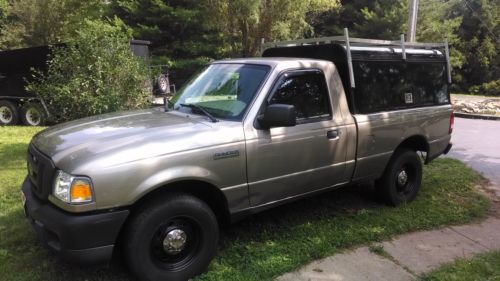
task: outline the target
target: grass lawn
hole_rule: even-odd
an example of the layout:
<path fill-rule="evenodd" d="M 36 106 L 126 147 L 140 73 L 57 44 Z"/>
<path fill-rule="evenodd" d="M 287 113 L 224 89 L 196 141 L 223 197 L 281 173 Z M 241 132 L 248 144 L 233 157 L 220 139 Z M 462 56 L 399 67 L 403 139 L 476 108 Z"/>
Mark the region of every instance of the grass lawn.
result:
<path fill-rule="evenodd" d="M 450 264 L 444 265 L 422 278 L 422 281 L 458 281 L 495 280 L 500 280 L 500 250 L 486 254 L 480 255 L 471 259 L 462 259 Z"/>
<path fill-rule="evenodd" d="M 276 276 L 296 268 L 312 260 L 336 253 L 349 247 L 383 240 L 395 235 L 411 231 L 435 228 L 444 225 L 466 223 L 485 216 L 489 207 L 489 201 L 472 188 L 483 180 L 479 175 L 456 160 L 448 159 L 439 159 L 424 168 L 423 188 L 418 198 L 414 203 L 397 208 L 391 208 L 377 203 L 373 198 L 373 192 L 365 188 L 344 188 L 290 204 L 253 216 L 222 230 L 218 254 L 206 273 L 197 280 L 269 280 Z M 59 261 L 37 242 L 34 234 L 23 216 L 19 191 L 20 185 L 26 173 L 25 162 L 25 152 L 31 136 L 41 129 L 21 127 L 0 127 L 0 280 L 131 280 L 130 275 L 119 259 L 114 260 L 110 268 L 97 269 L 72 266 Z"/>

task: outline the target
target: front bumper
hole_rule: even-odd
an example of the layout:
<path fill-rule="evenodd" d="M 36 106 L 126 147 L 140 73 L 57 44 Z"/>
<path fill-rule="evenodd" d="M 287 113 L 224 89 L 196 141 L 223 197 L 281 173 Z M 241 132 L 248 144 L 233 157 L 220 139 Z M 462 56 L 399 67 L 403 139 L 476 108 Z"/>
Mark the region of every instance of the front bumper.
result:
<path fill-rule="evenodd" d="M 49 202 L 42 202 L 33 195 L 30 179 L 26 178 L 22 185 L 22 191 L 26 199 L 25 208 L 26 217 L 34 229 L 39 240 L 47 246 L 63 259 L 70 262 L 82 264 L 98 264 L 107 263 L 111 259 L 115 242 L 124 223 L 129 214 L 129 210 L 124 210 L 109 212 L 85 214 L 75 214 L 66 212 L 56 207 Z"/>

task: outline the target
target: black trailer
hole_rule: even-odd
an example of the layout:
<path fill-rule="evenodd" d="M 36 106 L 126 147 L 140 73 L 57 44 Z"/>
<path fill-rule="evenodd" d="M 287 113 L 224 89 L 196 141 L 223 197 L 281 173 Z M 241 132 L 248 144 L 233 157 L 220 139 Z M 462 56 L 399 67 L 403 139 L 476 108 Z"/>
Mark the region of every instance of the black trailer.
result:
<path fill-rule="evenodd" d="M 26 92 L 25 88 L 26 84 L 26 79 L 30 78 L 32 74 L 32 68 L 44 71 L 46 67 L 47 58 L 51 49 L 47 46 L 40 47 L 26 48 L 0 52 L 0 125 L 14 125 L 20 122 L 29 125 L 40 125 L 43 121 L 48 112 L 43 101 L 39 98 Z"/>
<path fill-rule="evenodd" d="M 0 125 L 15 125 L 20 123 L 31 126 L 42 125 L 46 119 L 50 114 L 43 100 L 35 95 L 28 93 L 25 89 L 26 85 L 26 81 L 32 77 L 32 69 L 36 69 L 40 71 L 45 71 L 47 67 L 47 60 L 51 50 L 50 46 L 41 46 L 39 47 L 25 48 L 0 52 Z M 152 87 L 153 95 L 157 97 L 161 97 L 170 94 L 172 86 L 169 82 L 168 70 L 166 66 L 152 66 L 152 68 L 161 68 L 155 73 L 161 73 L 154 79 Z M 137 56 L 145 59 L 149 63 L 149 48 L 150 42 L 141 40 L 130 40 L 131 51 Z"/>

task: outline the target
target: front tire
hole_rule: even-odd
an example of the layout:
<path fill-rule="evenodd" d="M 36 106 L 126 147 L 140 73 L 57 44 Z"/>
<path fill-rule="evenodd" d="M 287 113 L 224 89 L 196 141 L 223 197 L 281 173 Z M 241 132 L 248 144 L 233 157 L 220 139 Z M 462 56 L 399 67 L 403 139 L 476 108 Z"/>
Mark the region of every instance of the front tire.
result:
<path fill-rule="evenodd" d="M 376 183 L 377 191 L 384 201 L 388 204 L 393 206 L 397 206 L 404 203 L 409 203 L 415 199 L 421 187 L 422 173 L 422 162 L 415 151 L 407 149 L 397 149 L 394 153 L 382 177 Z"/>
<path fill-rule="evenodd" d="M 128 224 L 125 232 L 124 251 L 125 257 L 132 271 L 142 280 L 154 281 L 159 280 L 186 280 L 200 274 L 205 270 L 216 253 L 219 231 L 216 217 L 208 205 L 195 197 L 183 194 L 173 194 L 167 197 L 161 197 L 148 203 L 147 207 L 134 216 Z"/>

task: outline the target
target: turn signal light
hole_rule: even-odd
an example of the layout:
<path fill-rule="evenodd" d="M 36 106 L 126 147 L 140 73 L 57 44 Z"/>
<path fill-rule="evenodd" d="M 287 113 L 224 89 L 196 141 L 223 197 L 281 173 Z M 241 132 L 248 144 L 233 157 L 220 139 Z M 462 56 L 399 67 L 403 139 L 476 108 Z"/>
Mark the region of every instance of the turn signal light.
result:
<path fill-rule="evenodd" d="M 76 179 L 73 183 L 71 187 L 71 199 L 70 199 L 72 203 L 81 203 L 88 202 L 92 201 L 92 192 L 90 184 L 88 181 Z"/>

